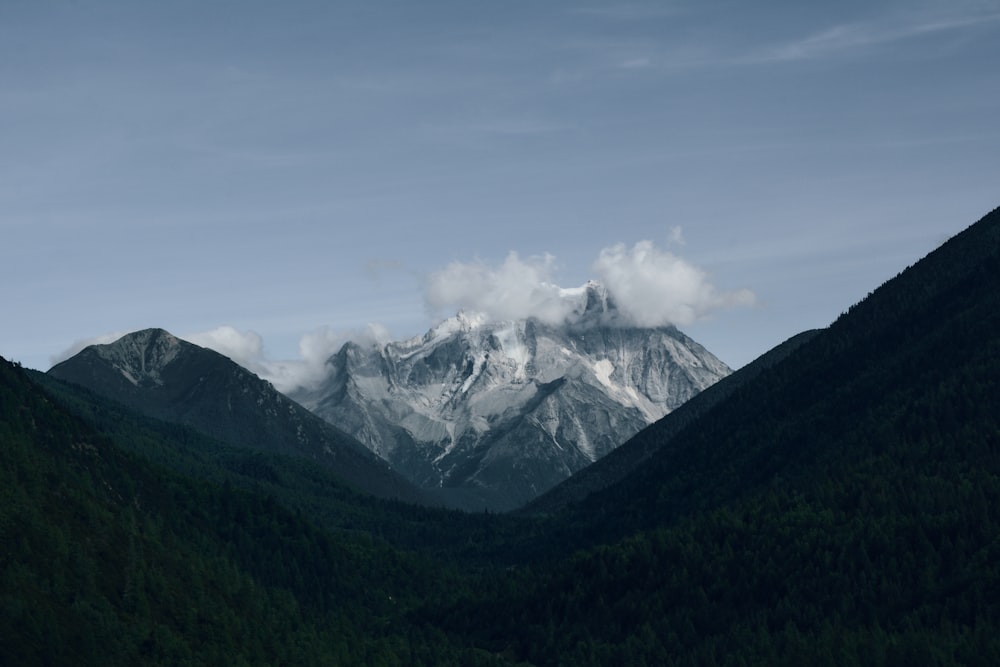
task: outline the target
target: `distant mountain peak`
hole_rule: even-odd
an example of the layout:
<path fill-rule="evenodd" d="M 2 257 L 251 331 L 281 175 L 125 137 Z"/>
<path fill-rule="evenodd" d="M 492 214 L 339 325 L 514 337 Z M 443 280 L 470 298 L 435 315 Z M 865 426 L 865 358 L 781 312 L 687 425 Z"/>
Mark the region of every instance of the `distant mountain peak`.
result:
<path fill-rule="evenodd" d="M 574 316 L 567 324 L 576 329 L 596 326 L 617 327 L 635 327 L 622 313 L 610 292 L 601 282 L 589 281 L 580 289 L 582 293 L 581 303 L 578 309 L 574 312 Z"/>
<path fill-rule="evenodd" d="M 150 328 L 128 334 L 111 343 L 91 346 L 94 353 L 111 364 L 130 383 L 136 387 L 154 385 L 162 385 L 161 371 L 179 356 L 184 347 L 190 345 L 161 328 Z"/>
<path fill-rule="evenodd" d="M 461 309 L 457 314 L 442 321 L 433 327 L 426 333 L 398 343 L 390 343 L 390 345 L 396 345 L 401 348 L 410 347 L 418 347 L 460 333 L 469 333 L 491 323 L 485 314 Z"/>
<path fill-rule="evenodd" d="M 281 394 L 269 383 L 219 353 L 182 340 L 162 329 L 152 328 L 128 334 L 109 344 L 93 345 L 49 370 L 50 376 L 80 385 L 151 417 L 188 425 L 237 448 L 268 451 L 310 460 L 330 469 L 355 488 L 384 497 L 424 501 L 425 496 L 392 472 L 387 464 L 359 442 Z"/>
<path fill-rule="evenodd" d="M 327 361 L 328 377 L 322 385 L 293 392 L 293 397 L 320 416 L 349 432 L 421 487 L 448 489 L 458 507 L 506 509 L 528 500 L 620 445 L 625 439 L 732 371 L 723 363 L 674 327 L 637 327 L 619 311 L 607 289 L 601 283 L 590 282 L 578 288 L 562 291 L 561 296 L 571 308 L 559 324 L 537 318 L 491 320 L 484 314 L 464 311 L 438 324 L 423 335 L 408 340 L 365 346 L 349 343 Z"/>
<path fill-rule="evenodd" d="M 612 295 L 605 285 L 597 281 L 589 280 L 582 286 L 571 288 L 559 288 L 558 293 L 559 306 L 550 308 L 547 312 L 512 318 L 492 317 L 482 312 L 464 309 L 435 325 L 426 333 L 401 342 L 393 342 L 388 345 L 414 348 L 458 334 L 466 334 L 488 327 L 509 327 L 517 323 L 535 322 L 554 327 L 567 327 L 582 329 L 597 326 L 617 328 L 660 328 L 656 327 L 638 327 L 619 308 Z"/>

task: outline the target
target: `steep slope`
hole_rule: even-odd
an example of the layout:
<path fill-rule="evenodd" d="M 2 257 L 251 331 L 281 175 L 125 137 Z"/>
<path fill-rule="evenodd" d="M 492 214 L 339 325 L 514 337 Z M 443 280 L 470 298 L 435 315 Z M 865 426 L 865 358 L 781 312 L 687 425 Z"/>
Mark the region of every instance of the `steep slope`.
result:
<path fill-rule="evenodd" d="M 548 555 L 553 564 L 498 577 L 483 596 L 428 615 L 464 638 L 535 664 L 687 664 L 986 665 L 1000 658 L 1000 208 L 886 284 L 831 325 L 678 430 L 667 418 L 646 430 L 642 438 L 664 437 L 642 464 L 619 481 L 548 516 L 546 534 L 552 548 L 575 553 L 566 559 Z"/>
<path fill-rule="evenodd" d="M 773 366 L 818 334 L 819 330 L 811 330 L 796 335 L 735 372 L 709 387 L 654 424 L 641 431 L 626 443 L 592 465 L 586 467 L 519 510 L 522 515 L 546 515 L 554 513 L 573 503 L 581 501 L 589 495 L 621 481 L 637 470 L 675 435 L 704 415 L 711 409 L 757 378 L 763 371 Z"/>
<path fill-rule="evenodd" d="M 456 507 L 504 510 L 518 506 L 612 451 L 623 441 L 729 373 L 728 367 L 675 328 L 641 329 L 624 324 L 604 288 L 594 283 L 577 292 L 578 310 L 565 325 L 553 326 L 535 319 L 489 323 L 480 316 L 462 314 L 409 341 L 369 346 L 347 344 L 328 361 L 328 380 L 317 389 L 298 391 L 291 396 L 320 416 L 358 438 L 422 488 L 440 488 Z"/>
<path fill-rule="evenodd" d="M 247 491 L 273 499 L 285 508 L 309 518 L 310 522 L 326 530 L 375 536 L 397 547 L 437 556 L 471 558 L 481 562 L 490 558 L 483 545 L 469 543 L 468 533 L 478 531 L 524 533 L 524 521 L 507 523 L 505 515 L 470 514 L 375 497 L 348 486 L 342 478 L 328 468 L 296 455 L 248 448 L 223 442 L 191 427 L 146 416 L 81 386 L 60 380 L 42 372 L 27 370 L 28 377 L 42 388 L 53 401 L 124 451 L 190 479 Z"/>
<path fill-rule="evenodd" d="M 876 291 L 827 329 L 766 354 L 755 376 L 744 376 L 680 425 L 668 418 L 649 428 L 641 465 L 582 501 L 571 500 L 541 518 L 445 513 L 414 507 L 414 524 L 425 524 L 421 512 L 490 560 L 436 562 L 380 547 L 378 540 L 322 532 L 272 499 L 180 478 L 130 457 L 58 406 L 62 398 L 38 390 L 21 370 L 0 362 L 0 664 L 326 664 L 991 665 L 1000 663 L 1000 263 L 1000 208 Z M 509 561 L 507 554 L 531 552 L 540 558 Z"/>
<path fill-rule="evenodd" d="M 53 367 L 48 373 L 53 377 L 80 385 L 149 416 L 191 426 L 215 438 L 243 448 L 276 452 L 304 457 L 330 469 L 355 488 L 383 497 L 426 502 L 426 496 L 396 474 L 384 463 L 356 441 L 279 393 L 269 384 L 222 355 L 179 339 L 160 329 L 148 329 L 127 335 L 112 344 L 90 346 L 71 358 Z"/>
<path fill-rule="evenodd" d="M 831 456 L 842 464 L 847 442 L 854 447 L 877 447 L 881 438 L 911 437 L 920 429 L 921 409 L 932 415 L 944 408 L 933 393 L 944 382 L 957 393 L 946 401 L 979 405 L 974 383 L 964 390 L 960 383 L 964 373 L 977 378 L 996 364 L 997 333 L 1000 329 L 1000 212 L 994 211 L 855 305 L 829 327 L 680 432 L 672 434 L 668 421 L 654 426 L 644 437 L 662 440 L 662 446 L 637 472 L 583 502 L 582 516 L 594 510 L 612 525 L 638 527 L 776 484 L 789 484 L 791 475 L 822 475 L 822 462 Z M 941 437 L 953 441 L 962 425 L 960 407 L 958 414 Z M 1000 393 L 986 394 L 986 400 L 1000 400 Z M 622 523 L 625 516 L 643 518 Z"/>
<path fill-rule="evenodd" d="M 34 384 L 23 370 L 0 358 L 0 665 L 15 665 L 406 664 L 499 664 L 504 662 L 472 649 L 450 645 L 441 634 L 426 637 L 411 634 L 408 610 L 454 588 L 454 576 L 424 560 L 379 544 L 369 538 L 321 531 L 270 498 L 183 478 L 128 454 L 61 407 L 58 401 Z"/>

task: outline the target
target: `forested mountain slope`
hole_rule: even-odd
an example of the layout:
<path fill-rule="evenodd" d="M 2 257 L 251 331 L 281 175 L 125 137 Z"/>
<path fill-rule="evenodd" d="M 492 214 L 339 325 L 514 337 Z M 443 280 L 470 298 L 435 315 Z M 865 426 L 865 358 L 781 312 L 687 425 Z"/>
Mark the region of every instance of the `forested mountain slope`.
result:
<path fill-rule="evenodd" d="M 95 433 L 102 407 L 58 391 L 45 392 L 21 370 L 0 360 L 0 664 L 234 664 L 829 665 L 994 665 L 1000 662 L 1000 222 L 998 209 L 880 288 L 824 330 L 798 342 L 680 422 L 661 421 L 643 432 L 642 464 L 581 500 L 572 499 L 533 519 L 414 510 L 408 517 L 446 539 L 419 553 L 392 547 L 373 532 L 396 529 L 411 541 L 417 534 L 372 502 L 350 515 L 348 495 L 336 501 L 356 525 L 349 530 L 335 520 L 319 526 L 280 487 L 286 469 L 265 458 L 260 486 L 226 474 L 225 457 L 209 458 L 211 474 L 197 480 L 140 459 L 157 454 L 139 445 L 124 452 L 108 438 L 126 438 L 110 424 Z M 197 464 L 189 453 L 177 454 L 176 472 Z"/>
<path fill-rule="evenodd" d="M 424 506 L 372 496 L 347 485 L 341 477 L 327 467 L 300 456 L 237 446 L 211 437 L 192 427 L 149 417 L 76 384 L 63 381 L 41 372 L 28 370 L 26 374 L 65 409 L 124 450 L 188 478 L 219 485 L 228 485 L 268 497 L 294 512 L 299 512 L 320 528 L 370 535 L 399 547 L 460 559 L 470 557 L 479 561 L 490 556 L 482 552 L 489 547 L 478 539 L 470 545 L 470 535 L 481 533 L 525 534 L 527 522 L 509 520 L 501 515 L 466 514 L 458 511 Z"/>
<path fill-rule="evenodd" d="M 693 509 L 708 509 L 723 501 L 778 486 L 797 485 L 807 490 L 817 477 L 826 478 L 829 464 L 846 468 L 890 446 L 912 451 L 921 446 L 911 441 L 938 437 L 945 446 L 931 450 L 931 456 L 945 455 L 964 444 L 960 434 L 971 426 L 984 435 L 996 424 L 997 345 L 1000 332 L 1000 211 L 996 210 L 863 299 L 821 333 L 673 437 L 631 477 L 585 501 L 580 513 L 595 522 L 594 512 L 604 516 L 611 526 L 653 527 Z M 650 428 L 647 437 L 655 438 L 668 422 Z"/>
<path fill-rule="evenodd" d="M 412 502 L 431 502 L 427 494 L 420 492 L 353 438 L 319 418 L 278 392 L 268 383 L 222 355 L 179 339 L 160 329 L 148 329 L 124 336 L 111 344 L 90 346 L 47 372 L 53 377 L 77 384 L 148 416 L 192 427 L 214 438 L 241 448 L 302 457 L 326 467 L 355 488 L 381 497 L 396 498 Z"/>
<path fill-rule="evenodd" d="M 300 514 L 293 514 L 270 498 L 180 477 L 129 455 L 68 412 L 32 382 L 24 371 L 0 358 L 0 590 L 0 665 L 404 664 L 494 664 L 500 661 L 476 650 L 452 647 L 440 632 L 414 636 L 405 611 L 455 589 L 454 574 L 368 539 L 318 530 Z"/>
<path fill-rule="evenodd" d="M 664 422 L 647 429 L 646 438 L 664 429 L 665 442 L 635 473 L 550 517 L 551 534 L 564 544 L 593 545 L 567 559 L 493 580 L 484 605 L 471 601 L 440 610 L 439 623 L 536 663 L 610 664 L 614 662 L 670 664 L 996 664 L 1000 656 L 1000 213 L 996 210 L 859 303 L 827 329 L 676 433 Z M 522 639 L 524 626 L 537 631 Z"/>

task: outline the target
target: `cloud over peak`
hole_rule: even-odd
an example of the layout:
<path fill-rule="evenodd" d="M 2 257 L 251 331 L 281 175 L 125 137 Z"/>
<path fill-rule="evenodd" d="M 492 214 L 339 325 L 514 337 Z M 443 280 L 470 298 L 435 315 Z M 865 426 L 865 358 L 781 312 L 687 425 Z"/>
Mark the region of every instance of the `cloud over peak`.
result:
<path fill-rule="evenodd" d="M 602 249 L 592 267 L 629 323 L 641 327 L 653 327 L 667 325 L 687 325 L 716 311 L 730 307 L 752 305 L 755 299 L 753 293 L 745 289 L 733 292 L 720 292 L 710 283 L 706 272 L 668 251 L 658 249 L 649 241 L 640 241 L 630 249 L 621 244 Z"/>
<path fill-rule="evenodd" d="M 745 289 L 732 292 L 720 291 L 709 282 L 707 273 L 669 251 L 657 248 L 651 241 L 640 241 L 630 248 L 620 244 L 602 249 L 591 268 L 597 280 L 604 285 L 619 311 L 621 324 L 642 327 L 690 324 L 719 310 L 736 306 L 748 306 L 754 303 L 754 294 Z M 524 259 L 512 251 L 500 265 L 494 265 L 478 260 L 466 263 L 453 261 L 445 269 L 428 274 L 425 283 L 425 301 L 432 312 L 463 310 L 480 313 L 490 320 L 507 320 L 533 317 L 550 324 L 561 324 L 580 312 L 581 289 L 564 289 L 554 282 L 555 257 L 549 254 Z M 682 244 L 681 230 L 676 227 L 672 233 L 673 242 Z"/>
<path fill-rule="evenodd" d="M 511 251 L 500 265 L 494 266 L 479 260 L 467 263 L 453 262 L 443 269 L 429 274 L 426 279 L 424 289 L 425 302 L 432 313 L 444 311 L 464 310 L 485 314 L 489 320 L 509 320 L 533 317 L 552 324 L 562 322 L 572 311 L 572 304 L 564 297 L 560 288 L 551 280 L 556 258 L 549 254 L 521 259 L 517 252 Z"/>
<path fill-rule="evenodd" d="M 606 291 L 609 317 L 602 318 L 603 325 L 650 328 L 671 325 L 685 326 L 722 309 L 754 304 L 754 294 L 748 290 L 720 291 L 710 281 L 707 273 L 682 258 L 645 240 L 628 247 L 623 243 L 601 249 L 590 268 L 594 278 Z M 452 316 L 457 310 L 476 314 L 488 322 L 534 318 L 551 325 L 572 324 L 586 312 L 594 281 L 576 288 L 562 288 L 555 282 L 556 259 L 551 253 L 524 258 L 512 250 L 500 264 L 483 261 L 454 262 L 425 276 L 424 297 L 429 313 L 438 318 Z M 390 341 L 386 328 L 371 323 L 363 329 L 343 330 L 321 327 L 300 337 L 297 359 L 277 360 L 269 359 L 262 336 L 253 331 L 242 331 L 228 325 L 179 337 L 218 352 L 274 384 L 278 390 L 286 393 L 302 387 L 315 387 L 328 376 L 327 361 L 349 341 L 364 344 L 382 344 Z M 53 357 L 53 363 L 69 358 L 90 344 L 112 342 L 124 333 L 115 333 L 77 341 L 66 351 Z M 682 246 L 684 242 L 680 227 L 671 230 L 670 245 Z"/>
<path fill-rule="evenodd" d="M 302 336 L 298 346 L 299 358 L 288 360 L 273 360 L 267 358 L 261 336 L 254 331 L 240 331 L 230 326 L 221 326 L 208 331 L 182 336 L 185 340 L 220 353 L 259 376 L 273 383 L 278 390 L 286 393 L 298 388 L 315 386 L 325 379 L 327 372 L 326 363 L 347 341 L 364 342 L 385 342 L 389 336 L 381 325 L 372 324 L 363 329 L 351 331 L 337 331 L 329 327 L 321 327 Z"/>

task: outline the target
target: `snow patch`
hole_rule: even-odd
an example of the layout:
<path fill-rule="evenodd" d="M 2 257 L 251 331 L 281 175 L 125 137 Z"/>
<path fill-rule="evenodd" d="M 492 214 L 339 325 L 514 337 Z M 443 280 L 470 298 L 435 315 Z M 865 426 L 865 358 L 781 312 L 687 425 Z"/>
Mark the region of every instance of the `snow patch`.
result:
<path fill-rule="evenodd" d="M 530 359 L 530 351 L 524 343 L 517 323 L 511 322 L 496 330 L 494 334 L 499 343 L 504 356 L 515 363 L 515 378 L 519 380 L 526 380 L 526 367 Z"/>
<path fill-rule="evenodd" d="M 138 386 L 139 384 L 138 380 L 124 368 L 119 368 L 119 370 L 122 374 L 129 382 L 135 386 Z"/>
<path fill-rule="evenodd" d="M 614 389 L 615 387 L 611 381 L 610 376 L 614 372 L 614 367 L 611 361 L 607 359 L 601 359 L 593 365 L 594 372 L 596 377 L 601 384 L 610 389 Z"/>
<path fill-rule="evenodd" d="M 571 419 L 575 428 L 577 439 L 576 443 L 577 447 L 589 461 L 594 462 L 598 458 L 596 450 L 593 444 L 587 436 L 587 430 L 581 422 L 579 415 L 573 414 Z"/>

